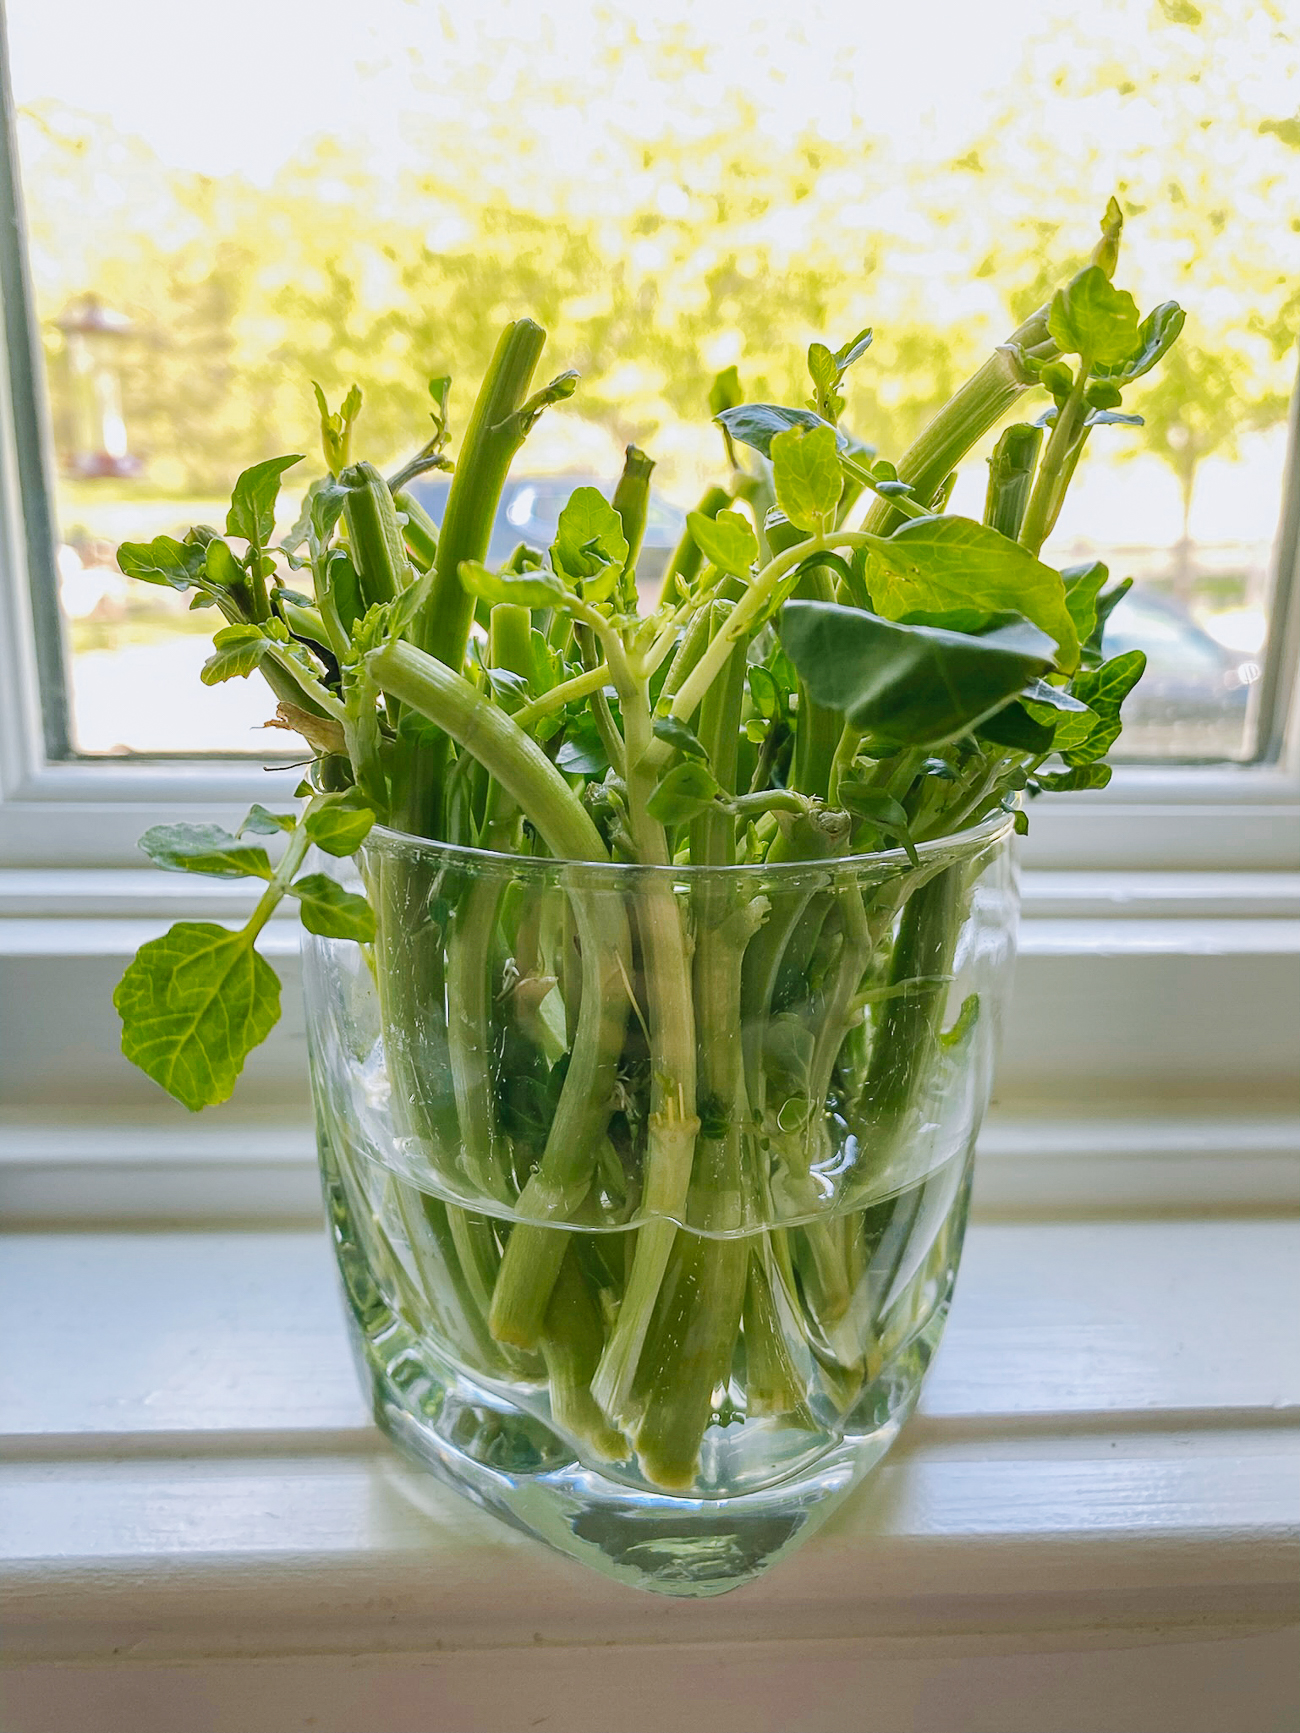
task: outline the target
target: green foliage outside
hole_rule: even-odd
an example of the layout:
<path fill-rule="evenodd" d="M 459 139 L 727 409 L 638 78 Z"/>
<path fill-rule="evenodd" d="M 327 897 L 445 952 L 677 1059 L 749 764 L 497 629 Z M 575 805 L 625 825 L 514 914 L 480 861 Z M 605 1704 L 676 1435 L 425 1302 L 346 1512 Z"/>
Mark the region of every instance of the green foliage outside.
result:
<path fill-rule="evenodd" d="M 619 210 L 597 209 L 581 187 L 548 177 L 537 120 L 573 101 L 573 92 L 539 86 L 464 139 L 456 113 L 422 117 L 421 170 L 388 177 L 327 135 L 265 186 L 172 173 L 142 145 L 87 117 L 44 104 L 20 121 L 35 264 L 57 437 L 67 437 L 68 378 L 56 317 L 71 296 L 91 289 L 136 321 L 119 350 L 127 428 L 148 469 L 134 491 L 186 497 L 221 492 L 260 450 L 308 448 L 303 385 L 316 378 L 335 402 L 355 379 L 365 389 L 370 450 L 391 457 L 428 412 L 422 380 L 455 364 L 462 381 L 486 370 L 501 323 L 525 312 L 548 327 L 553 353 L 584 379 L 576 413 L 605 429 L 612 449 L 631 442 L 653 449 L 666 492 L 689 499 L 711 454 L 696 434 L 716 369 L 736 359 L 751 399 L 790 403 L 807 395 L 790 337 L 876 325 L 875 348 L 846 384 L 850 424 L 885 456 L 899 455 L 999 334 L 1083 262 L 1077 241 L 1112 190 L 1129 216 L 1144 213 L 1129 265 L 1139 301 L 1170 291 L 1198 308 L 1175 365 L 1132 398 L 1148 427 L 1122 438 L 1124 451 L 1152 450 L 1172 467 L 1187 501 L 1204 457 L 1232 453 L 1240 433 L 1284 416 L 1300 290 L 1300 219 L 1287 195 L 1298 168 L 1296 119 L 1259 108 L 1251 69 L 1295 50 L 1283 14 L 1272 4 L 1237 7 L 1156 9 L 1140 47 L 1121 59 L 1101 14 L 1053 26 L 1045 42 L 1008 45 L 1011 101 L 967 152 L 936 175 L 901 160 L 886 137 L 827 142 L 810 123 L 793 151 L 769 138 L 737 92 L 686 135 L 609 140 L 628 192 Z M 705 62 L 705 50 L 686 41 L 647 56 L 651 74 L 666 81 Z M 1132 134 L 1121 185 L 1103 184 L 1098 138 Z M 451 421 L 463 426 L 468 400 L 453 386 Z"/>

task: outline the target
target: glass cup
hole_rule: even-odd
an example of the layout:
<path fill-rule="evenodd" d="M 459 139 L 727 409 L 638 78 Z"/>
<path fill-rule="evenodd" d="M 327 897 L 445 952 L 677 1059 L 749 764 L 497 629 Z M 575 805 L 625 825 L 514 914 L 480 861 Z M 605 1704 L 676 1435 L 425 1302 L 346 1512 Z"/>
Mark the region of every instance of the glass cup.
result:
<path fill-rule="evenodd" d="M 650 868 L 506 856 L 374 830 L 359 860 L 379 928 L 372 947 L 308 935 L 304 967 L 312 1075 L 327 1207 L 358 1353 L 380 1424 L 407 1453 L 488 1509 L 615 1578 L 676 1595 L 716 1594 L 752 1578 L 809 1532 L 884 1454 L 913 1407 L 948 1311 L 965 1224 L 974 1143 L 985 1108 L 1013 957 L 1017 902 L 1009 816 L 907 853 L 736 867 Z"/>

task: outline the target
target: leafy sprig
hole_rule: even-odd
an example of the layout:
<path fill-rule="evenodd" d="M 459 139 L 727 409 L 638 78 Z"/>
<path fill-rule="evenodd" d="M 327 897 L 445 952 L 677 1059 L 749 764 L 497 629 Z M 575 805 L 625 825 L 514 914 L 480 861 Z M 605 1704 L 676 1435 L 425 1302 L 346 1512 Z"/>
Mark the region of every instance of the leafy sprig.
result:
<path fill-rule="evenodd" d="M 1112 201 L 1092 260 L 957 394 L 911 451 L 890 462 L 844 427 L 848 371 L 867 356 L 872 332 L 807 350 L 812 394 L 804 407 L 746 401 L 734 367 L 719 375 L 708 404 L 723 434 L 731 475 L 690 513 L 656 612 L 640 613 L 633 575 L 647 510 L 651 460 L 633 447 L 613 498 L 580 486 L 562 511 L 553 542 L 490 565 L 486 549 L 508 463 L 541 413 L 573 394 L 575 373 L 530 390 L 543 334 L 527 320 L 507 329 L 452 464 L 449 378 L 430 381 L 432 436 L 390 480 L 355 454 L 362 397 L 354 386 L 335 413 L 315 386 L 326 472 L 309 484 L 294 528 L 273 545 L 279 486 L 299 456 L 272 457 L 238 476 L 222 535 L 207 527 L 120 548 L 124 573 L 183 592 L 222 615 L 203 683 L 263 675 L 277 699 L 277 724 L 298 729 L 315 755 L 306 807 L 297 818 L 254 807 L 237 837 L 206 827 L 163 827 L 141 845 L 164 868 L 261 879 L 267 889 L 239 932 L 188 922 L 143 949 L 118 991 L 126 1051 L 191 1107 L 226 1098 L 247 1052 L 274 1022 L 275 997 L 254 940 L 284 895 L 295 899 L 308 931 L 369 942 L 376 922 L 367 902 L 323 873 L 299 873 L 309 846 L 346 858 L 378 821 L 474 844 L 689 862 L 704 844 L 728 858 L 763 859 L 779 838 L 842 833 L 850 847 L 906 849 L 1037 791 L 1101 786 L 1141 654 L 1104 661 L 1100 634 L 1128 581 L 1113 586 L 1100 563 L 1057 571 L 1039 557 L 1092 428 L 1122 420 L 1122 391 L 1168 352 L 1184 317 L 1171 301 L 1142 318 L 1131 296 L 1113 285 L 1121 221 Z M 1007 427 L 994 450 L 982 523 L 945 512 L 957 461 L 1018 395 L 1039 386 L 1051 400 L 1040 422 Z M 405 484 L 431 466 L 454 471 L 443 527 L 430 523 Z M 849 527 L 863 494 L 870 505 L 863 528 Z"/>

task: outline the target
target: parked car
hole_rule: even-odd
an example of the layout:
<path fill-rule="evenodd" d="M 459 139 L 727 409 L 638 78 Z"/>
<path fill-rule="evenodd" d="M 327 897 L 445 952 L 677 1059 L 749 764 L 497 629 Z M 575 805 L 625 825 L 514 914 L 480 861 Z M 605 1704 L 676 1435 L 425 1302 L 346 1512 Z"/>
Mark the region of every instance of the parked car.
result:
<path fill-rule="evenodd" d="M 1125 705 L 1126 743 L 1136 744 L 1143 729 L 1193 729 L 1212 725 L 1227 743 L 1224 750 L 1238 749 L 1249 705 L 1249 688 L 1260 677 L 1260 663 L 1222 646 L 1192 620 L 1177 602 L 1146 590 L 1134 589 L 1115 607 L 1105 631 L 1105 647 L 1108 657 L 1136 648 L 1147 652 L 1147 672 Z"/>
<path fill-rule="evenodd" d="M 554 540 L 561 510 L 576 487 L 595 486 L 609 499 L 615 485 L 613 481 L 582 474 L 540 477 L 524 475 L 510 478 L 505 484 L 488 551 L 489 562 L 505 561 L 521 541 L 543 550 Z M 685 528 L 685 513 L 652 492 L 645 533 L 635 569 L 639 586 L 656 592 L 671 553 Z M 451 484 L 447 477 L 428 476 L 411 483 L 410 491 L 437 524 L 441 522 Z"/>

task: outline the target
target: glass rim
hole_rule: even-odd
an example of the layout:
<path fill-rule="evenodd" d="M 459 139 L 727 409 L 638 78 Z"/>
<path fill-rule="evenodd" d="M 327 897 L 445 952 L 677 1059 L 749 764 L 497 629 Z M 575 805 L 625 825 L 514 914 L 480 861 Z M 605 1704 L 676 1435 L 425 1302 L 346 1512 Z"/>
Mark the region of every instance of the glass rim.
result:
<path fill-rule="evenodd" d="M 898 847 L 855 855 L 773 862 L 668 865 L 515 854 L 422 837 L 375 823 L 361 846 L 361 852 L 374 849 L 391 857 L 425 854 L 469 868 L 489 863 L 518 877 L 529 876 L 548 879 L 580 877 L 625 885 L 648 876 L 664 876 L 678 884 L 720 879 L 738 881 L 796 877 L 806 873 L 845 875 L 876 873 L 887 877 L 915 869 L 906 850 Z M 1000 810 L 973 826 L 916 844 L 916 852 L 923 863 L 944 858 L 970 858 L 1007 838 L 1014 826 L 1014 811 Z"/>

